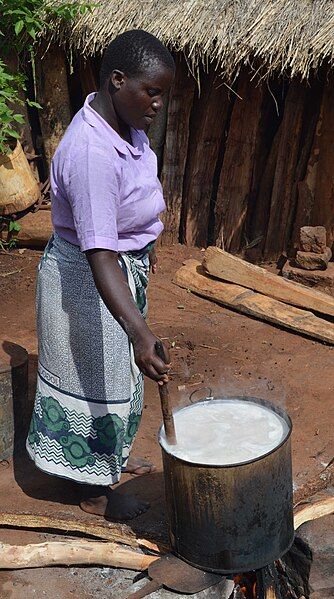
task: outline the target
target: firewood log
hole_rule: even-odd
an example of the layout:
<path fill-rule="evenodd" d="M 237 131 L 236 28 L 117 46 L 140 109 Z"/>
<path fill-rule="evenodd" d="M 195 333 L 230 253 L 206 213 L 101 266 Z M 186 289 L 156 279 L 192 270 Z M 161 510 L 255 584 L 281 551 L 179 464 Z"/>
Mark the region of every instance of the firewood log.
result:
<path fill-rule="evenodd" d="M 7 545 L 0 542 L 0 569 L 12 569 L 31 568 L 61 565 L 100 565 L 124 568 L 138 571 L 146 570 L 151 563 L 160 558 L 156 556 L 148 556 L 120 546 L 115 543 L 97 541 L 75 540 L 68 540 L 59 542 L 48 542 L 36 544 L 30 544 L 23 546 Z"/>
<path fill-rule="evenodd" d="M 106 540 L 125 544 L 134 547 L 138 547 L 139 543 L 135 536 L 134 532 L 125 524 L 100 522 L 91 523 L 78 520 L 73 520 L 69 518 L 54 517 L 50 516 L 20 513 L 12 513 L 0 512 L 0 526 L 9 526 L 13 527 L 37 529 L 37 528 L 52 529 L 64 532 L 80 532 L 84 535 L 89 535 Z"/>
<path fill-rule="evenodd" d="M 228 253 L 216 247 L 209 247 L 205 252 L 203 262 L 203 266 L 209 275 L 228 282 L 243 286 L 288 304 L 318 312 L 324 314 L 334 316 L 334 299 L 328 295 L 295 282 L 287 280 L 258 266 L 254 265 Z"/>
<path fill-rule="evenodd" d="M 205 271 L 199 262 L 195 260 L 189 260 L 176 272 L 173 282 L 182 287 L 188 289 L 196 294 L 238 311 L 244 314 L 253 316 L 267 322 L 280 325 L 295 332 L 309 336 L 334 345 L 334 325 L 316 316 L 311 312 L 297 308 L 255 292 L 242 286 L 215 280 L 205 275 Z"/>
<path fill-rule="evenodd" d="M 306 505 L 294 515 L 294 527 L 296 531 L 300 526 L 306 522 L 334 513 L 334 496 L 322 499 L 312 504 Z"/>

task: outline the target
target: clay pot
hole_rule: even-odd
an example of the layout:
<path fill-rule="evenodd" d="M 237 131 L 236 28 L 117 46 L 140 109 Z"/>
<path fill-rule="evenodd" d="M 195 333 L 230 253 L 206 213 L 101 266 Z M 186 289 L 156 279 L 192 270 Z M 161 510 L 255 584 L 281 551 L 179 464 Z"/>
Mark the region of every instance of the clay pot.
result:
<path fill-rule="evenodd" d="M 0 215 L 8 215 L 25 210 L 35 203 L 39 198 L 40 192 L 38 184 L 34 177 L 21 145 L 18 141 L 15 148 L 9 155 L 0 154 Z"/>

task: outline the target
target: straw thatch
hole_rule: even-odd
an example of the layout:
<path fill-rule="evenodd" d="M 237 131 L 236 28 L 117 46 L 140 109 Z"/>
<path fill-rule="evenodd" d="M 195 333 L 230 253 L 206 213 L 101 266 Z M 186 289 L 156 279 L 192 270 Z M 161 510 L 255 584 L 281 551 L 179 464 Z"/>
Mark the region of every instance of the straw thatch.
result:
<path fill-rule="evenodd" d="M 261 69 L 261 74 L 266 75 L 275 72 L 287 74 L 292 77 L 298 75 L 305 79 L 324 62 L 331 66 L 334 62 L 334 0 L 112 0 L 100 0 L 92 11 L 78 17 L 68 31 L 61 23 L 57 23 L 57 35 L 63 42 L 86 55 L 102 52 L 108 43 L 119 33 L 132 28 L 142 28 L 156 35 L 173 50 L 183 51 L 194 68 L 200 62 L 206 64 L 215 60 L 224 76 L 230 79 L 245 64 L 250 65 L 254 70 Z"/>

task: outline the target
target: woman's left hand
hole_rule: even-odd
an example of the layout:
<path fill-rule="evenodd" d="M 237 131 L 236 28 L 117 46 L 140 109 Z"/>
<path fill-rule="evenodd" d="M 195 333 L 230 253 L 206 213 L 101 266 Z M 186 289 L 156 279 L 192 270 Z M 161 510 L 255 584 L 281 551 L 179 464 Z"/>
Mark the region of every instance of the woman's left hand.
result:
<path fill-rule="evenodd" d="M 149 259 L 150 269 L 153 274 L 155 274 L 157 271 L 157 259 L 156 250 L 154 247 L 149 253 Z"/>

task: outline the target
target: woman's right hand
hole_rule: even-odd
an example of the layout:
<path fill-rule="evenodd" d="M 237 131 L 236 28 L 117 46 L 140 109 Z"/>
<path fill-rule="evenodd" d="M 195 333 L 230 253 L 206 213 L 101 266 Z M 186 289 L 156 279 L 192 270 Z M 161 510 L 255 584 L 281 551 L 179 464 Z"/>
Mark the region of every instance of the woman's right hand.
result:
<path fill-rule="evenodd" d="M 134 351 L 135 362 L 142 373 L 160 384 L 168 382 L 168 371 L 171 366 L 169 362 L 170 360 L 169 353 L 166 347 L 162 343 L 167 363 L 163 362 L 159 356 L 157 355 L 155 346 L 157 342 L 161 343 L 161 342 L 148 328 L 146 332 L 136 336 L 132 340 Z"/>

